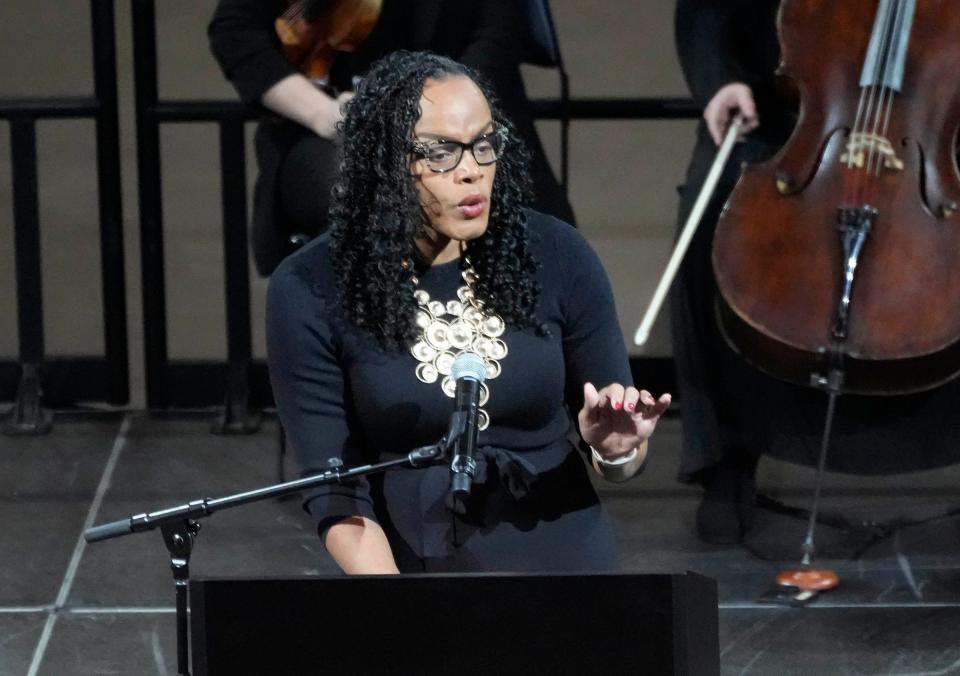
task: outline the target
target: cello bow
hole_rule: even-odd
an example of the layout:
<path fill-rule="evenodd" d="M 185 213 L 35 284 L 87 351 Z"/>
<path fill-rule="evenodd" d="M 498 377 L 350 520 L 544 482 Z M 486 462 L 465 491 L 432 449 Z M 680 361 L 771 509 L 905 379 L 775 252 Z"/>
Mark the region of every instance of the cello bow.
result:
<path fill-rule="evenodd" d="M 716 188 L 717 183 L 732 151 L 733 146 L 737 139 L 744 121 L 743 113 L 737 113 L 730 125 L 716 155 L 702 187 L 686 221 L 642 320 L 635 333 L 634 344 L 638 346 L 646 345 L 650 332 L 694 235 L 700 224 L 705 210 Z"/>

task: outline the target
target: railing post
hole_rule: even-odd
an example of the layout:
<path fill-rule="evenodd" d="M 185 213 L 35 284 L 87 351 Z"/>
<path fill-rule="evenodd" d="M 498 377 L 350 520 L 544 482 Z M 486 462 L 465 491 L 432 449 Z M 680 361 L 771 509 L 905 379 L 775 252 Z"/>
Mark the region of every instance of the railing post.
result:
<path fill-rule="evenodd" d="M 15 401 L 3 424 L 3 433 L 10 435 L 40 435 L 49 433 L 52 425 L 52 413 L 43 407 L 42 378 L 44 355 L 41 252 L 40 245 L 37 153 L 35 119 L 28 117 L 10 119 L 15 239 L 15 258 L 17 290 L 19 356 L 21 371 Z"/>
<path fill-rule="evenodd" d="M 95 95 L 100 105 L 96 121 L 96 135 L 101 253 L 104 340 L 109 382 L 108 401 L 113 404 L 123 404 L 129 401 L 129 360 L 127 340 L 126 294 L 124 260 L 117 80 L 114 0 L 92 0 L 91 5 L 94 63 L 94 79 Z"/>
<path fill-rule="evenodd" d="M 220 122 L 220 165 L 225 274 L 226 311 L 228 354 L 228 367 L 224 409 L 212 427 L 214 433 L 252 433 L 260 428 L 261 411 L 250 406 L 250 376 L 252 356 L 252 336 L 250 312 L 250 290 L 246 231 L 247 225 L 244 126 L 243 115 L 238 115 Z"/>
<path fill-rule="evenodd" d="M 134 57 L 136 123 L 140 225 L 144 351 L 147 407 L 162 408 L 168 404 L 165 371 L 167 357 L 166 295 L 165 288 L 159 125 L 154 113 L 158 97 L 156 51 L 155 0 L 132 0 L 132 13 Z"/>

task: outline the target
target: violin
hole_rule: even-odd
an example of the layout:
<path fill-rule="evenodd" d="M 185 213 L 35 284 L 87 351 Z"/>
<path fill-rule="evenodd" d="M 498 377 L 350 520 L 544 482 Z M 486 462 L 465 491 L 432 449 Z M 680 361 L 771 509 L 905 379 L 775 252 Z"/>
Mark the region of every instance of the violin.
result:
<path fill-rule="evenodd" d="M 334 61 L 340 52 L 354 52 L 370 35 L 381 13 L 382 0 L 331 0 L 317 16 L 311 16 L 310 7 L 316 0 L 293 0 L 281 16 L 275 20 L 275 31 L 280 40 L 284 55 L 304 76 L 316 83 L 326 83 Z"/>
<path fill-rule="evenodd" d="M 843 373 L 842 383 L 830 384 L 842 392 L 890 395 L 928 390 L 960 374 L 960 176 L 955 157 L 960 123 L 960 10 L 950 0 L 783 0 L 778 18 L 783 74 L 793 79 L 800 97 L 799 119 L 789 140 L 770 161 L 745 168 L 720 217 L 713 241 L 712 258 L 719 290 L 717 316 L 727 342 L 748 361 L 774 376 L 803 385 L 826 386 L 826 373 Z"/>

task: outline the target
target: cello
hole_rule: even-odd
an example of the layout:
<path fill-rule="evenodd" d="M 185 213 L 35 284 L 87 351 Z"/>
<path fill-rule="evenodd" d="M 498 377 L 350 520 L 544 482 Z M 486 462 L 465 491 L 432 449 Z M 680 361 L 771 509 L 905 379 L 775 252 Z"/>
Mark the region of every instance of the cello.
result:
<path fill-rule="evenodd" d="M 960 122 L 960 89 L 954 80 L 960 67 L 960 13 L 950 0 L 783 0 L 778 18 L 782 73 L 792 79 L 799 93 L 800 111 L 796 127 L 784 147 L 768 162 L 745 168 L 720 217 L 714 237 L 712 259 L 718 287 L 717 318 L 723 337 L 744 359 L 768 373 L 791 382 L 825 389 L 829 396 L 801 569 L 782 572 L 776 579 L 781 586 L 800 590 L 793 600 L 804 601 L 839 584 L 836 572 L 811 568 L 814 529 L 837 397 L 843 393 L 893 395 L 929 390 L 956 377 L 960 371 L 960 179 L 955 158 Z"/>
<path fill-rule="evenodd" d="M 712 255 L 719 291 L 717 311 L 720 328 L 729 344 L 749 362 L 773 375 L 795 383 L 823 387 L 836 393 L 897 394 L 927 390 L 960 374 L 960 180 L 954 155 L 960 121 L 960 39 L 960 13 L 950 0 L 783 0 L 778 19 L 783 74 L 791 78 L 799 90 L 800 114 L 792 136 L 770 161 L 745 168 L 718 221 Z"/>

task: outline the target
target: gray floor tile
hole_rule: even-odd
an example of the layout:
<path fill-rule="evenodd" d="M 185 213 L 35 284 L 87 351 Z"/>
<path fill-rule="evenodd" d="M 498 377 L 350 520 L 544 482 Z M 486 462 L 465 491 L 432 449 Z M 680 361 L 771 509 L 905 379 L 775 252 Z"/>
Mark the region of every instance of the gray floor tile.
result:
<path fill-rule="evenodd" d="M 0 676 L 21 676 L 28 672 L 36 646 L 42 632 L 46 618 L 46 614 L 36 613 L 22 614 L 0 614 Z"/>
<path fill-rule="evenodd" d="M 133 615 L 95 614 L 62 614 L 59 618 L 39 672 L 39 676 L 102 676 L 106 675 L 139 676 L 166 676 L 177 673 L 176 633 L 174 614 Z"/>
<path fill-rule="evenodd" d="M 3 526 L 0 542 L 0 606 L 53 604 L 119 428 L 119 420 L 85 422 L 58 422 L 52 434 L 46 437 L 0 437 L 0 522 Z"/>
<path fill-rule="evenodd" d="M 866 609 L 806 609 L 749 610 L 721 610 L 721 661 L 723 674 L 797 676 L 817 675 L 948 674 L 960 672 L 960 608 Z"/>

